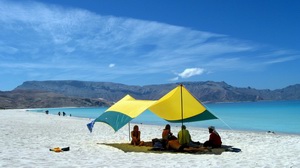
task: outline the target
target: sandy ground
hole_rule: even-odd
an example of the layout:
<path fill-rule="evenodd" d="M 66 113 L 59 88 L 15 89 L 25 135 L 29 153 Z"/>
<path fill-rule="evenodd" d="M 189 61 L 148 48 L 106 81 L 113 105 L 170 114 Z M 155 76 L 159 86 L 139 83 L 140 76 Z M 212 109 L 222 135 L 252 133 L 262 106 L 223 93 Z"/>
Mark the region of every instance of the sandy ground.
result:
<path fill-rule="evenodd" d="M 273 134 L 253 132 L 218 130 L 224 145 L 231 145 L 243 151 L 238 153 L 230 152 L 224 152 L 220 155 L 205 154 L 201 155 L 185 154 L 175 154 L 165 153 L 161 154 L 151 153 L 138 153 L 130 152 L 126 153 L 115 148 L 97 143 L 120 143 L 129 142 L 128 137 L 128 126 L 125 126 L 116 133 L 107 124 L 99 123 L 95 124 L 93 133 L 88 132 L 86 125 L 91 120 L 82 118 L 55 116 L 57 115 L 48 115 L 41 113 L 26 112 L 26 110 L 0 110 L 0 120 L 1 124 L 0 131 L 0 167 L 159 167 L 214 167 L 276 167 L 280 168 L 285 167 L 300 167 L 300 135 Z M 142 135 L 142 140 L 149 141 L 154 138 L 160 138 L 163 127 L 161 126 L 139 125 Z M 186 124 L 192 136 L 193 140 L 203 142 L 208 139 L 208 133 L 206 129 L 196 128 L 189 128 Z M 49 151 L 50 148 L 70 146 L 70 151 L 58 153 Z M 176 134 L 180 128 L 174 127 L 171 131 Z"/>

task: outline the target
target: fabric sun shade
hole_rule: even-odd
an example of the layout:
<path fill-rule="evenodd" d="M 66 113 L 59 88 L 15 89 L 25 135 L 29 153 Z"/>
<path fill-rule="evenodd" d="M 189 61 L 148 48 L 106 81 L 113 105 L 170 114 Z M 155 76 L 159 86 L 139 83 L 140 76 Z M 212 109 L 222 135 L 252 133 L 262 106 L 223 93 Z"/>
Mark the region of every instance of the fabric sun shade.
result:
<path fill-rule="evenodd" d="M 159 117 L 164 119 L 170 122 L 189 122 L 205 120 L 214 119 L 218 118 L 212 114 L 184 87 L 181 84 L 174 89 L 158 100 L 137 100 L 129 95 L 127 95 L 117 102 L 103 113 L 102 115 L 95 119 L 95 122 L 102 122 L 106 123 L 112 127 L 116 131 L 117 131 L 130 121 L 138 116 L 143 112 L 148 109 Z"/>
<path fill-rule="evenodd" d="M 205 120 L 213 119 L 217 119 L 217 117 L 212 114 L 184 87 L 182 86 L 177 86 L 177 87 L 168 93 L 160 99 L 153 105 L 148 109 L 151 111 L 161 118 L 162 118 L 170 122 L 189 122 Z"/>
<path fill-rule="evenodd" d="M 130 96 L 131 95 L 126 95 L 126 96 L 117 102 L 103 113 L 102 115 L 97 118 L 96 118 L 95 122 L 102 122 L 106 123 L 112 127 L 115 131 L 117 131 L 130 121 L 138 116 L 143 112 L 149 107 L 157 101 L 145 100 L 137 100 Z"/>

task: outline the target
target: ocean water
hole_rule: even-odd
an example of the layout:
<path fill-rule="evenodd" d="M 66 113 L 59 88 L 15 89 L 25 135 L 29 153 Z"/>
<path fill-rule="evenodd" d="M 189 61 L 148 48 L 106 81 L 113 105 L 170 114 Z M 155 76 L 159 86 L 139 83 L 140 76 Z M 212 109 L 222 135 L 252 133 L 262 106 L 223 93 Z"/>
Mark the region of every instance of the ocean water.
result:
<path fill-rule="evenodd" d="M 220 103 L 208 104 L 204 104 L 208 109 L 220 119 L 187 123 L 183 123 L 188 126 L 206 128 L 211 125 L 213 125 L 217 128 L 226 129 L 240 130 L 251 131 L 274 131 L 275 133 L 279 133 L 300 134 L 300 100 L 293 101 L 273 101 L 251 102 Z M 54 114 L 56 115 L 60 112 L 65 112 L 69 117 L 70 115 L 78 117 L 94 119 L 101 115 L 107 108 L 105 107 L 101 107 L 99 108 L 64 108 L 32 109 L 28 111 L 37 112 L 45 112 L 45 110 L 48 110 L 50 114 Z M 164 125 L 168 122 L 158 117 L 154 114 L 147 110 L 139 116 L 131 121 L 134 123 L 138 123 L 160 125 Z M 171 123 L 171 125 L 178 126 L 182 124 L 177 124 Z"/>

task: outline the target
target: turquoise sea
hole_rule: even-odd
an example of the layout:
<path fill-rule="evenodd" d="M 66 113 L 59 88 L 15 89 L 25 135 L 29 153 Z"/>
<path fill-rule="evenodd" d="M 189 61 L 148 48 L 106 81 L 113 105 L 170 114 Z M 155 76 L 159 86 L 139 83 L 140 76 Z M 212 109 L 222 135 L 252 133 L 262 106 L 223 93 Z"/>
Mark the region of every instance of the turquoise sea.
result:
<path fill-rule="evenodd" d="M 205 106 L 220 119 L 214 120 L 203 121 L 188 123 L 184 125 L 196 127 L 201 127 L 205 128 L 211 125 L 218 127 L 216 128 L 227 129 L 239 130 L 254 131 L 273 131 L 277 133 L 300 134 L 300 100 L 293 101 L 272 101 L 250 102 L 221 103 L 205 104 Z M 71 115 L 76 117 L 89 118 L 94 119 L 101 115 L 101 114 L 108 108 L 104 107 L 96 108 L 59 108 L 37 109 L 33 109 L 29 111 L 38 112 L 45 112 L 45 110 L 48 110 L 50 114 L 55 114 L 56 116 L 58 112 L 65 112 L 67 116 Z M 154 114 L 149 111 L 146 111 L 132 121 L 132 123 L 137 123 L 161 125 L 165 125 L 167 122 L 161 119 Z M 171 123 L 171 125 L 177 125 L 172 123 Z"/>

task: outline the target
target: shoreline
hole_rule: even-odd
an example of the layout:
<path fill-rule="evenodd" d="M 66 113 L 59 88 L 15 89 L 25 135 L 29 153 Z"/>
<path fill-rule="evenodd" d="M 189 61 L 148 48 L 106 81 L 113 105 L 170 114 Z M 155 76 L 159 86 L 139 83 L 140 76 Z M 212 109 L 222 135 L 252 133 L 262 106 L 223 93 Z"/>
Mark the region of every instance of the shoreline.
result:
<path fill-rule="evenodd" d="M 269 130 L 250 129 L 232 129 L 228 127 L 226 129 L 225 125 L 224 127 L 217 127 L 218 130 L 235 131 L 249 132 L 258 133 L 267 133 L 270 131 L 271 133 L 287 135 L 299 135 L 300 137 L 300 132 L 288 132 Z M 26 109 L 9 109 L 12 110 L 24 110 L 27 112 L 39 113 L 43 113 L 44 112 L 36 111 L 29 111 L 32 110 L 42 110 L 53 109 L 72 108 L 89 108 L 93 109 L 93 107 L 63 107 L 61 108 L 46 108 Z M 164 127 L 167 123 L 175 126 L 178 125 L 178 126 L 182 124 L 178 123 L 170 123 L 166 121 L 165 123 L 155 123 L 153 124 L 149 122 L 137 122 L 134 121 L 129 124 L 141 124 L 155 126 L 160 126 Z M 190 123 L 185 124 L 189 127 L 193 127 L 202 129 L 206 129 L 207 127 L 191 125 L 188 124 Z M 72 114 L 72 117 L 77 118 L 94 119 L 96 118 L 83 117 L 73 116 Z M 56 115 L 58 114 L 53 114 L 49 113 L 48 115 Z M 221 119 L 219 119 L 221 123 L 222 122 L 223 123 Z M 98 107 L 101 108 L 103 107 Z M 8 108 L 7 110 L 9 110 Z M 201 122 L 200 120 L 199 122 Z M 126 127 L 125 125 L 124 127 Z M 67 116 L 68 118 L 68 115 Z"/>
<path fill-rule="evenodd" d="M 278 135 L 289 136 L 289 135 L 294 136 L 300 136 L 300 133 L 295 133 L 277 132 L 273 132 L 254 130 L 233 129 L 215 128 L 219 131 L 217 132 L 223 132 L 221 131 L 227 132 L 231 132 L 229 131 L 240 133 L 268 134 Z M 41 112 L 39 112 L 27 111 L 33 109 L 0 109 L 0 112 L 5 111 L 16 111 L 21 112 L 30 113 L 34 114 L 47 116 L 47 115 L 55 117 L 68 118 L 76 120 L 84 121 L 88 122 L 85 124 L 87 124 L 92 120 L 95 118 L 82 117 L 72 116 L 58 116 L 55 114 L 45 114 Z M 142 123 L 132 122 L 131 121 L 130 126 L 132 129 L 133 125 L 156 127 L 164 128 L 165 124 L 160 124 Z M 194 130 L 208 131 L 207 130 L 207 128 L 199 126 L 195 126 L 193 125 L 191 126 L 187 124 L 188 128 Z M 166 124 L 169 124 L 174 127 L 172 128 L 176 128 L 180 129 L 181 125 L 180 123 L 170 123 L 166 121 Z M 108 126 L 109 128 L 110 126 L 104 123 L 98 122 L 96 122 L 95 125 L 99 124 L 103 124 Z M 126 128 L 126 126 L 128 130 L 128 126 L 126 124 L 122 129 Z M 78 107 L 73 107 L 76 108 Z"/>
<path fill-rule="evenodd" d="M 300 133 L 296 133 L 278 132 L 273 132 L 270 130 L 272 132 L 266 131 L 253 130 L 239 129 L 233 129 L 227 128 L 229 129 L 219 128 L 215 128 L 219 131 L 217 132 L 229 132 L 244 133 L 263 134 L 283 135 L 284 136 L 300 136 Z M 63 117 L 88 122 L 85 124 L 87 124 L 92 120 L 95 118 L 82 117 L 72 116 L 58 116 L 55 114 L 45 114 L 41 112 L 39 112 L 27 111 L 33 109 L 0 109 L 0 113 L 2 111 L 17 111 L 22 112 L 35 114 L 42 115 L 48 116 L 47 115 L 55 117 Z M 133 122 L 130 123 L 130 126 L 132 129 L 133 125 L 156 127 L 164 128 L 165 124 L 169 124 L 174 127 L 172 128 L 176 128 L 180 129 L 181 125 L 180 123 L 170 123 L 166 121 L 166 123 L 164 124 L 153 124 L 149 123 Z M 188 128 L 194 130 L 208 131 L 206 127 L 196 126 L 193 125 L 191 126 L 187 124 Z M 98 122 L 96 122 L 95 125 L 99 124 L 103 124 L 108 126 L 109 128 L 110 126 L 104 123 Z M 122 129 L 126 128 L 126 126 L 128 130 L 128 126 L 126 124 Z M 72 108 L 73 107 L 66 107 L 68 108 Z M 78 108 L 79 107 L 75 107 L 73 108 Z"/>

